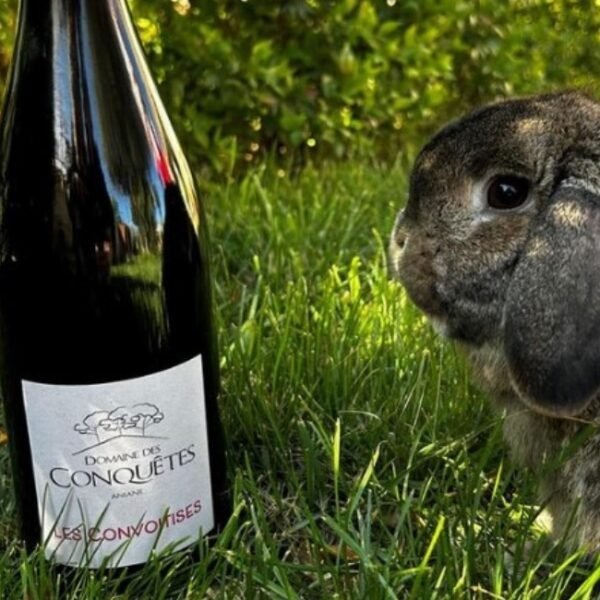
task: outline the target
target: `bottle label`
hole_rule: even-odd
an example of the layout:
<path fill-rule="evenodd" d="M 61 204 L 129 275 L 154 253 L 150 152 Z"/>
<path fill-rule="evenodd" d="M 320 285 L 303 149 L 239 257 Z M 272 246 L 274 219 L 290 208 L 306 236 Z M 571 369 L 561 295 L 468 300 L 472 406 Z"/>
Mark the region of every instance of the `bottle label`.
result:
<path fill-rule="evenodd" d="M 24 399 L 43 540 L 47 557 L 61 564 L 95 568 L 102 566 L 126 566 L 145 562 L 152 552 L 183 548 L 194 543 L 214 527 L 202 365 L 201 355 L 165 371 L 133 379 L 94 385 L 52 385 L 23 381 Z"/>

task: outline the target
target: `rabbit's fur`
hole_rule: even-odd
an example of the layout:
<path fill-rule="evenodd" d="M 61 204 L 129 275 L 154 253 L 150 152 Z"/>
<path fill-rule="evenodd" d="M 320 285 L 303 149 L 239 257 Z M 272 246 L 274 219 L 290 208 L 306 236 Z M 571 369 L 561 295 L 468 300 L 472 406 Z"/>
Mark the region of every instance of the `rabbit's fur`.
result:
<path fill-rule="evenodd" d="M 600 552 L 600 320 L 600 105 L 580 94 L 569 92 L 506 101 L 486 106 L 446 126 L 427 143 L 418 156 L 411 176 L 408 203 L 398 216 L 390 242 L 390 264 L 411 297 L 443 334 L 466 347 L 476 378 L 490 394 L 496 406 L 505 412 L 504 435 L 517 460 L 539 473 L 542 479 L 540 494 L 552 516 L 555 536 L 564 536 L 571 546 Z M 490 187 L 504 184 L 509 176 L 526 182 L 526 199 L 516 207 L 495 206 L 490 200 Z M 563 461 L 554 461 L 562 451 Z"/>

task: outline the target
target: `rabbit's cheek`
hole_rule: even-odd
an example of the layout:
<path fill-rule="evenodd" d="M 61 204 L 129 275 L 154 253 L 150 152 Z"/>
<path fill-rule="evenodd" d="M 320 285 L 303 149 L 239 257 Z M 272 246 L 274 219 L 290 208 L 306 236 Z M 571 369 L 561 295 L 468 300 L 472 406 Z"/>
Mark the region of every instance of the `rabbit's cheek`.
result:
<path fill-rule="evenodd" d="M 437 294 L 433 273 L 428 269 L 423 268 L 419 270 L 418 266 L 412 265 L 403 270 L 405 276 L 400 278 L 411 300 L 423 311 L 430 316 L 441 316 L 442 312 L 442 307 Z"/>
<path fill-rule="evenodd" d="M 422 310 L 430 316 L 442 315 L 442 308 L 436 288 L 437 276 L 433 264 L 432 248 L 426 243 L 420 242 L 418 237 L 410 236 L 406 241 L 402 250 L 399 254 L 396 264 L 398 276 L 412 301 Z"/>
<path fill-rule="evenodd" d="M 443 281 L 448 275 L 448 270 L 447 261 L 444 255 L 438 251 L 433 258 L 432 263 L 432 268 L 438 280 Z"/>
<path fill-rule="evenodd" d="M 475 268 L 468 260 L 449 250 L 445 250 L 433 261 L 433 267 L 436 277 L 436 295 L 445 312 L 450 337 L 474 346 L 492 342 L 500 337 L 504 292 L 508 279 L 503 265 L 497 265 L 482 272 L 480 268 Z"/>

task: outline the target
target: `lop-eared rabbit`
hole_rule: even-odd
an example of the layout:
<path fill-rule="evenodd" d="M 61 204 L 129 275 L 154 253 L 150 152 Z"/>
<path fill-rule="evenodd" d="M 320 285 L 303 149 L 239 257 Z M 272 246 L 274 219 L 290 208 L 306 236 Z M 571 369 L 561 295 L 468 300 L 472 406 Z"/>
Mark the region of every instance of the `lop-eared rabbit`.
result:
<path fill-rule="evenodd" d="M 397 218 L 390 242 L 390 264 L 412 300 L 424 311 L 439 332 L 465 347 L 477 379 L 488 392 L 494 404 L 505 413 L 504 436 L 517 461 L 542 474 L 540 498 L 547 502 L 556 538 L 564 535 L 570 547 L 600 552 L 600 427 L 589 435 L 579 435 L 600 424 L 600 105 L 583 95 L 570 92 L 503 101 L 482 108 L 446 126 L 427 143 L 418 156 L 411 174 L 408 202 Z M 556 469 L 542 469 L 567 447 L 575 448 Z"/>

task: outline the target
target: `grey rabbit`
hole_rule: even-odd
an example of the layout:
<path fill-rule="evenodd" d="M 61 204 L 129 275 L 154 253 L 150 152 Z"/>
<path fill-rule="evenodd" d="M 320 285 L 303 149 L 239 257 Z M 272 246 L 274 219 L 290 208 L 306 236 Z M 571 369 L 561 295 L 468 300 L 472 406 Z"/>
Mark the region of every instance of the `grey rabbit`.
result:
<path fill-rule="evenodd" d="M 444 127 L 423 147 L 413 166 L 406 208 L 399 213 L 390 239 L 390 265 L 409 295 L 443 335 L 460 343 L 467 351 L 476 378 L 489 393 L 495 406 L 505 413 L 504 436 L 517 461 L 541 474 L 540 499 L 547 502 L 555 537 L 563 536 L 569 547 L 600 553 L 600 319 L 600 105 L 579 92 L 565 92 L 497 102 L 483 107 Z M 568 447 L 572 449 L 554 469 L 544 468 Z"/>

